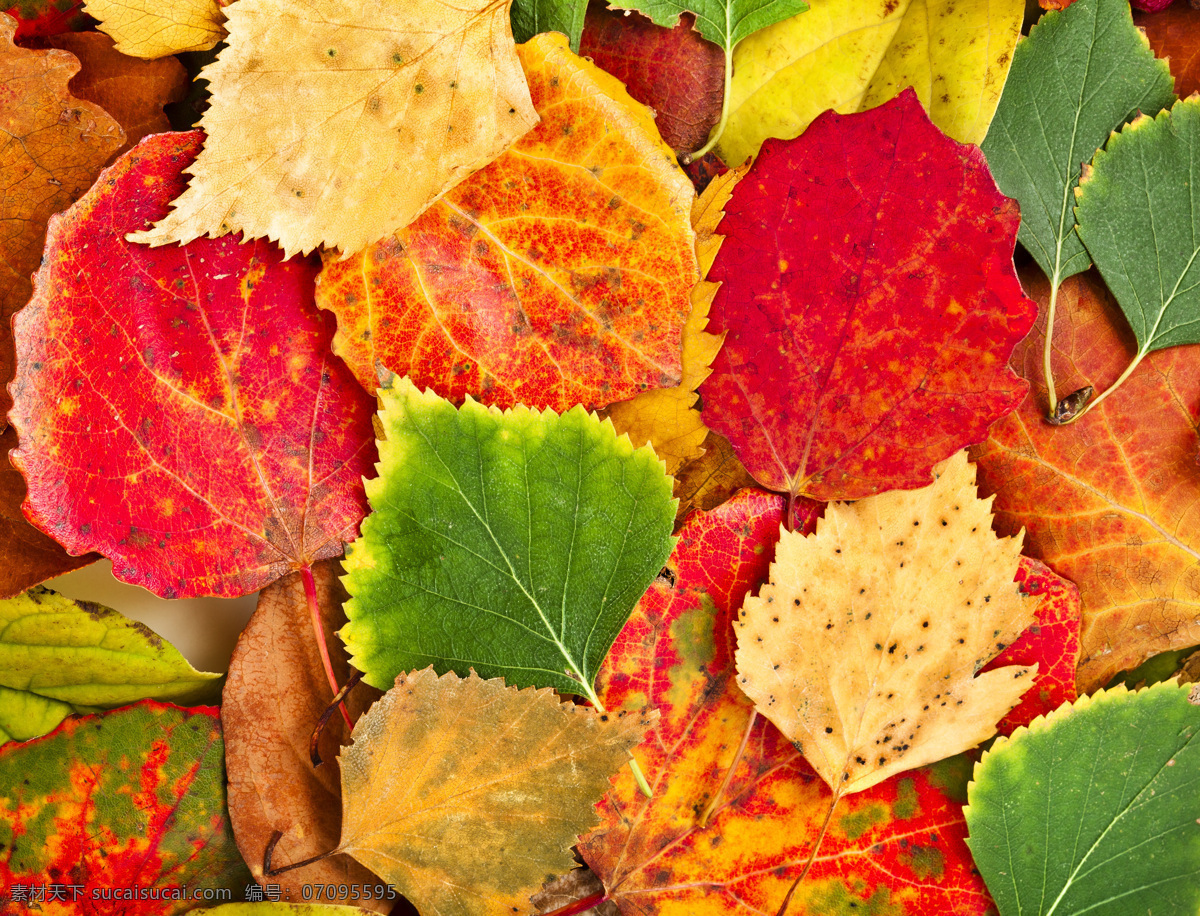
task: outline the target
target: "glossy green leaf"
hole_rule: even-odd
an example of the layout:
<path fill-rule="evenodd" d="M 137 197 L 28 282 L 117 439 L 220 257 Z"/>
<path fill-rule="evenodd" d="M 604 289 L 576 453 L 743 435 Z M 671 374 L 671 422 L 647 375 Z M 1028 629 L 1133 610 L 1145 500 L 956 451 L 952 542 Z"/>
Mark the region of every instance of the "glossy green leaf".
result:
<path fill-rule="evenodd" d="M 349 624 L 341 631 L 355 665 L 372 685 L 386 689 L 400 672 L 429 666 L 465 676 L 472 667 L 484 678 L 502 677 L 517 686 L 548 686 L 594 698 L 592 684 L 597 668 L 632 609 L 669 556 L 675 507 L 669 478 L 651 448 L 634 449 L 627 438 L 579 407 L 560 415 L 519 406 L 504 412 L 468 400 L 460 410 L 431 392 L 421 393 L 409 380 L 392 378 L 381 391 L 379 478 L 366 484 L 372 510 L 345 561 Z"/>
<path fill-rule="evenodd" d="M 11 740 L 24 741 L 49 733 L 67 716 L 75 711 L 70 704 L 51 699 L 29 692 L 0 686 L 0 744 Z"/>
<path fill-rule="evenodd" d="M 72 600 L 39 586 L 11 599 L 0 601 L 0 685 L 77 705 L 116 707 L 147 698 L 191 703 L 215 694 L 214 683 L 220 674 L 196 671 L 175 648 L 144 625 L 94 602 Z"/>
<path fill-rule="evenodd" d="M 1003 916 L 1091 914 L 1095 916 L 1129 916 L 1136 913 L 1196 913 L 1200 905 L 1200 749 L 1200 708 L 1190 699 L 1194 686 L 1164 683 L 1132 694 L 1121 686 L 1083 698 L 996 742 L 976 767 L 965 812 L 970 835 L 968 842 L 978 867 Z"/>
<path fill-rule="evenodd" d="M 1173 101 L 1173 81 L 1166 62 L 1155 59 L 1144 35 L 1134 27 L 1127 0 L 1077 0 L 1065 10 L 1048 12 L 1017 46 L 1005 90 L 982 147 L 1000 191 L 1020 202 L 1022 221 L 1018 238 L 1054 284 L 1089 267 L 1090 260 L 1074 229 L 1072 189 L 1077 185 L 1082 165 L 1090 160 L 1114 129 L 1139 112 L 1153 114 Z"/>
<path fill-rule="evenodd" d="M 809 6 L 805 0 L 610 0 L 609 7 L 635 10 L 644 14 L 660 26 L 673 27 L 678 24 L 681 13 L 689 11 L 696 15 L 694 28 L 706 39 L 729 51 L 743 39 L 753 33 L 807 10 Z"/>
<path fill-rule="evenodd" d="M 1200 97 L 1194 96 L 1155 117 L 1142 116 L 1110 139 L 1106 151 L 1099 151 L 1076 192 L 1078 232 L 1092 258 L 1133 329 L 1138 343 L 1138 359 L 1147 353 L 1170 346 L 1200 342 L 1200 265 L 1197 235 L 1200 228 L 1200 189 L 1196 188 L 1200 158 Z"/>
<path fill-rule="evenodd" d="M 567 36 L 571 50 L 578 54 L 588 0 L 513 0 L 510 14 L 514 40 L 518 43 L 524 43 L 538 34 L 546 32 L 559 32 Z"/>

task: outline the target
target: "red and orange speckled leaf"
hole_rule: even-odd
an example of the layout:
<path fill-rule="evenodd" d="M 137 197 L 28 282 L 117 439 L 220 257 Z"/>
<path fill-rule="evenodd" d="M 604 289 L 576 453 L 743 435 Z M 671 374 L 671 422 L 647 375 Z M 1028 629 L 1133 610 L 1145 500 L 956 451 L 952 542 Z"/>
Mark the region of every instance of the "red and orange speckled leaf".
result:
<path fill-rule="evenodd" d="M 728 335 L 702 391 L 705 422 L 730 440 L 747 470 L 766 488 L 825 500 L 858 498 L 891 489 L 928 486 L 934 464 L 985 436 L 989 424 L 1016 406 L 1027 386 L 1004 365 L 1014 345 L 1029 331 L 1037 309 L 1022 293 L 1011 262 L 1019 218 L 1016 204 L 998 193 L 979 148 L 951 141 L 933 125 L 910 89 L 892 101 L 863 114 L 822 114 L 798 140 L 766 143 L 747 176 L 737 184 L 718 231 L 727 238 L 707 279 L 723 284 L 714 301 L 708 331 Z"/>
<path fill-rule="evenodd" d="M 1183 100 L 1200 89 L 1200 10 L 1188 2 L 1177 3 L 1169 9 L 1152 14 L 1136 10 L 1133 13 L 1134 24 L 1143 29 L 1156 56 L 1169 59 L 1170 70 L 1175 80 L 1176 95 Z"/>
<path fill-rule="evenodd" d="M 374 405 L 330 350 L 331 323 L 312 302 L 315 265 L 299 257 L 284 262 L 278 249 L 263 241 L 241 245 L 233 236 L 155 250 L 124 241 L 125 234 L 160 215 L 185 182 L 182 172 L 200 149 L 200 133 L 154 135 L 121 158 L 71 210 L 52 221 L 33 299 L 13 323 L 19 360 L 11 418 L 21 437 L 12 459 L 28 481 L 27 516 L 74 554 L 94 550 L 112 558 L 116 576 L 167 597 L 245 594 L 289 571 L 341 552 L 367 510 L 361 477 L 372 472 L 376 451 L 371 421 Z"/>
<path fill-rule="evenodd" d="M 1078 589 L 1038 560 L 1022 556 L 1015 580 L 1023 594 L 1042 597 L 1035 611 L 1035 623 L 1004 651 L 980 670 L 984 672 L 1011 665 L 1038 666 L 1032 685 L 1019 704 L 999 721 L 996 732 L 1007 736 L 1020 726 L 1027 725 L 1034 719 L 1076 699 L 1075 673 L 1080 647 L 1081 610 Z"/>
<path fill-rule="evenodd" d="M 630 95 L 656 112 L 655 122 L 664 141 L 682 156 L 703 146 L 720 116 L 724 91 L 724 53 L 719 46 L 704 39 L 694 27 L 695 16 L 684 12 L 673 29 L 657 25 L 635 11 L 608 8 L 604 0 L 592 0 L 586 14 L 579 52 L 624 83 Z"/>
<path fill-rule="evenodd" d="M 986 441 L 972 452 L 979 469 L 980 493 L 995 493 L 996 529 L 1004 535 L 1026 528 L 1025 551 L 1078 585 L 1082 606 L 1082 643 L 1076 682 L 1083 693 L 1104 685 L 1119 671 L 1136 666 L 1151 655 L 1200 643 L 1200 480 L 1195 409 L 1200 397 L 1200 347 L 1180 346 L 1152 353 L 1113 395 L 1073 424 L 1054 428 L 1041 420 L 1046 396 L 1042 364 L 1045 312 L 1036 329 L 1014 352 L 1011 364 L 1032 386 L 1020 408 L 993 426 Z M 1088 385 L 1105 391 L 1129 363 L 1137 348 L 1127 322 L 1094 272 L 1066 280 L 1059 291 L 1054 333 L 1053 370 L 1059 390 L 1066 394 Z M 1022 276 L 1026 287 L 1044 308 L 1050 294 L 1044 277 L 1033 269 Z"/>
<path fill-rule="evenodd" d="M 682 330 L 690 309 L 689 294 L 698 277 L 689 213 L 695 194 L 645 107 L 633 101 L 613 77 L 569 51 L 562 35 L 542 34 L 517 48 L 541 123 L 488 166 L 454 188 L 405 229 L 345 260 L 328 256 L 318 284 L 318 303 L 339 316 L 335 348 L 367 389 L 377 389 L 376 362 L 459 404 L 468 393 L 486 404 L 505 407 L 518 403 L 562 412 L 579 402 L 592 409 L 679 381 Z"/>
<path fill-rule="evenodd" d="M 240 895 L 250 878 L 231 836 L 225 805 L 223 745 L 216 707 L 183 708 L 147 700 L 138 704 L 98 716 L 69 717 L 53 733 L 22 744 L 10 743 L 0 750 L 0 899 L 1 916 L 21 916 L 33 912 L 46 916 L 167 916 L 197 907 L 194 899 L 125 899 L 120 895 L 157 887 L 160 897 L 180 897 L 182 888 L 228 889 Z M 41 901 L 31 903 L 31 886 L 40 887 Z"/>
<path fill-rule="evenodd" d="M 630 774 L 620 774 L 602 807 L 603 825 L 579 843 L 582 854 L 626 916 L 744 916 L 775 912 L 807 859 L 829 809 L 830 792 L 779 731 L 761 716 L 753 724 L 738 764 L 704 827 L 700 823 L 737 755 L 754 707 L 735 685 L 733 618 L 747 593 L 765 581 L 780 527 L 782 499 L 749 489 L 710 512 L 691 515 L 669 565 L 676 581 L 656 580 L 616 642 L 596 684 L 607 708 L 656 706 L 661 720 L 635 753 L 655 792 L 650 800 L 640 794 Z M 965 793 L 965 771 L 953 779 L 954 762 L 900 775 L 841 801 L 813 867 L 788 909 L 793 914 L 984 914 L 991 903 L 964 844 L 965 828 L 960 805 Z"/>

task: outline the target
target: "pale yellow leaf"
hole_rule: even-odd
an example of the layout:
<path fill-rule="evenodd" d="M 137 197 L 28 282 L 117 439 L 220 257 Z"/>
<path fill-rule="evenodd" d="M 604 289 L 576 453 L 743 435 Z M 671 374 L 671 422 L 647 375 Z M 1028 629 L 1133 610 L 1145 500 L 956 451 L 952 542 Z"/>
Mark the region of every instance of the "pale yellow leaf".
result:
<path fill-rule="evenodd" d="M 949 757 L 986 740 L 1031 683 L 1036 667 L 1009 666 L 976 677 L 976 672 L 1032 623 L 1037 599 L 1022 596 L 1013 581 L 1019 561 L 1021 537 L 999 538 L 992 532 L 991 500 L 977 498 L 974 469 L 962 451 L 939 466 L 935 483 L 921 490 L 888 492 L 849 504 L 831 504 L 811 537 L 784 531 L 766 584 L 757 597 L 747 597 L 737 623 L 738 685 L 799 749 L 831 788 L 844 794 L 864 790 L 896 773 Z"/>
<path fill-rule="evenodd" d="M 938 128 L 959 141 L 979 144 L 985 136 L 1003 88 L 1024 14 L 1024 0 L 826 0 L 807 11 L 749 36 L 736 46 L 727 124 L 716 150 L 727 163 L 739 164 L 756 153 L 766 137 L 789 138 L 798 136 L 817 115 L 830 108 L 845 114 L 877 106 L 911 85 Z"/>
<path fill-rule="evenodd" d="M 224 26 L 225 16 L 217 0 L 85 0 L 84 10 L 98 21 L 98 29 L 114 38 L 118 52 L 134 57 L 152 59 L 189 51 L 207 50 L 215 46 L 226 34 Z"/>
<path fill-rule="evenodd" d="M 540 889 L 547 876 L 568 870 L 576 864 L 570 851 L 578 836 L 599 822 L 595 807 L 609 787 L 609 779 L 628 759 L 655 716 L 609 714 L 561 700 L 552 689 L 509 689 L 501 679 L 460 678 L 451 672 L 439 678 L 431 668 L 398 676 L 395 686 L 356 724 L 352 744 L 340 755 L 344 808 L 340 852 L 349 854 L 394 886 L 426 916 L 492 916 L 499 913 L 529 912 L 529 897 Z"/>
<path fill-rule="evenodd" d="M 157 245 L 234 232 L 276 240 L 288 255 L 325 245 L 348 255 L 406 225 L 446 191 L 495 158 L 538 121 L 511 36 L 508 0 L 468 0 L 462 5 L 443 0 L 239 0 L 227 7 L 229 45 L 202 75 L 211 82 L 212 101 L 200 124 L 208 135 L 202 153 L 188 171 L 194 176 L 170 213 L 150 230 L 131 234 L 129 240 Z"/>

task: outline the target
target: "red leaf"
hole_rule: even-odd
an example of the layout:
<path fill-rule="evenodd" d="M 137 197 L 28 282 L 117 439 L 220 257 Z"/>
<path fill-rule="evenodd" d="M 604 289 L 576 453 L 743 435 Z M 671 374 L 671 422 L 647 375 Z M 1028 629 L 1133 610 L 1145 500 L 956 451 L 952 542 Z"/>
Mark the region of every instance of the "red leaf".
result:
<path fill-rule="evenodd" d="M 1080 650 L 1081 613 L 1079 592 L 1073 583 L 1059 576 L 1038 560 L 1022 557 L 1015 580 L 1024 594 L 1043 596 L 1035 612 L 1036 622 L 1016 641 L 981 670 L 986 671 L 1010 665 L 1038 665 L 1038 671 L 1031 687 L 1020 702 L 996 726 L 1001 735 L 1010 735 L 1015 729 L 1076 699 L 1075 670 Z"/>
<path fill-rule="evenodd" d="M 708 331 L 728 334 L 703 390 L 705 422 L 729 439 L 749 472 L 766 487 L 824 500 L 860 498 L 883 490 L 927 486 L 933 465 L 985 435 L 989 424 L 1018 405 L 1027 387 L 1005 364 L 1012 349 L 1031 327 L 1037 307 L 1023 295 L 1011 262 L 1018 222 L 1017 206 L 998 192 L 979 149 L 949 140 L 930 121 L 910 89 L 895 100 L 863 114 L 822 114 L 798 140 L 767 142 L 747 176 L 736 187 L 718 231 L 727 237 L 708 278 L 722 284 L 714 302 Z"/>
<path fill-rule="evenodd" d="M 193 899 L 172 899 L 183 887 L 242 891 L 250 880 L 232 839 L 225 810 L 223 747 L 216 707 L 181 708 L 151 700 L 99 716 L 69 717 L 51 734 L 22 744 L 8 743 L 0 752 L 0 786 L 6 787 L 0 810 L 0 911 L 5 916 L 33 912 L 86 914 L 94 916 L 165 916 L 197 907 Z M 158 888 L 159 899 L 129 899 L 120 895 Z M 41 904 L 32 903 L 32 887 L 40 888 Z"/>
<path fill-rule="evenodd" d="M 75 206 L 52 222 L 32 302 L 14 319 L 19 364 L 11 417 L 22 444 L 11 456 L 28 481 L 27 516 L 75 554 L 94 549 L 113 559 L 115 575 L 166 597 L 243 594 L 260 588 L 286 572 L 340 553 L 367 510 L 362 481 L 377 455 L 370 421 L 375 406 L 329 349 L 332 323 L 313 306 L 314 263 L 300 258 L 283 261 L 277 248 L 262 241 L 242 245 L 231 236 L 154 249 L 128 243 L 123 236 L 162 216 L 185 183 L 184 171 L 200 148 L 201 134 L 153 135 L 117 162 Z"/>
<path fill-rule="evenodd" d="M 657 26 L 644 16 L 621 9 L 608 9 L 602 0 L 593 0 L 587 10 L 579 53 L 622 81 L 631 96 L 656 111 L 656 124 L 664 141 L 680 154 L 689 153 L 703 146 L 720 117 L 724 88 L 724 53 L 720 47 L 703 39 L 693 27 L 696 16 L 687 12 L 681 14 L 679 24 L 672 28 Z"/>
<path fill-rule="evenodd" d="M 83 12 L 83 0 L 23 0 L 5 11 L 17 21 L 17 27 L 14 38 L 19 41 L 26 38 L 37 36 L 50 36 L 84 28 L 92 20 Z"/>
<path fill-rule="evenodd" d="M 669 565 L 676 577 L 673 588 L 661 579 L 654 583 L 619 637 L 596 682 L 606 708 L 655 706 L 661 715 L 658 725 L 635 752 L 655 791 L 645 799 L 628 773 L 619 775 L 601 809 L 603 824 L 580 843 L 580 851 L 624 913 L 672 916 L 743 916 L 775 912 L 807 858 L 829 807 L 830 792 L 775 727 L 760 716 L 752 726 L 741 758 L 704 827 L 699 820 L 720 789 L 749 724 L 753 705 L 734 684 L 732 619 L 747 593 L 765 581 L 779 529 L 783 500 L 757 491 L 743 491 L 717 509 L 689 517 Z M 937 765 L 898 776 L 841 801 L 817 859 L 793 901 L 792 913 L 982 914 L 991 904 L 965 845 L 961 800 L 943 791 L 950 769 Z M 812 525 L 816 512 L 804 512 Z"/>

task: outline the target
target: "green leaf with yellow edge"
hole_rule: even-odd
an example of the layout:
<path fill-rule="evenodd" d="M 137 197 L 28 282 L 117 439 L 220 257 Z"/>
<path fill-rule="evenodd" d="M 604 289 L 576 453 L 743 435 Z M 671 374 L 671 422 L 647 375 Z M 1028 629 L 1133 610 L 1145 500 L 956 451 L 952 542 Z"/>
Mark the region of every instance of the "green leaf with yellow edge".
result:
<path fill-rule="evenodd" d="M 144 625 L 94 602 L 72 600 L 40 586 L 0 603 L 0 686 L 30 692 L 67 703 L 99 707 L 117 707 L 148 698 L 187 704 L 212 696 L 219 674 L 196 671 L 175 648 Z"/>
<path fill-rule="evenodd" d="M 600 820 L 595 807 L 656 716 L 609 714 L 560 700 L 553 690 L 506 687 L 502 680 L 447 674 L 439 678 L 429 669 L 398 676 L 395 686 L 356 724 L 352 744 L 341 753 L 343 813 L 341 842 L 336 852 L 349 854 L 394 886 L 426 916 L 482 916 L 529 911 L 529 900 L 548 876 L 574 867 L 571 846 Z"/>
<path fill-rule="evenodd" d="M 1165 682 L 1133 693 L 1121 685 L 1080 699 L 996 742 L 977 764 L 964 811 L 970 834 L 967 842 L 1002 916 L 1064 916 L 1086 913 L 1096 916 L 1126 916 L 1137 913 L 1183 914 L 1200 912 L 1200 792 L 1200 699 L 1195 686 Z"/>
<path fill-rule="evenodd" d="M 739 164 L 755 154 L 769 136 L 786 139 L 798 136 L 819 113 L 831 108 L 845 114 L 878 106 L 911 84 L 934 123 L 954 140 L 978 144 L 984 139 L 1001 95 L 1026 8 L 1023 0 L 827 0 L 803 15 L 793 17 L 750 36 L 734 50 L 728 121 L 716 151 L 728 164 Z"/>
<path fill-rule="evenodd" d="M 49 733 L 65 718 L 75 711 L 71 705 L 26 691 L 0 686 L 0 744 L 10 741 L 24 741 Z"/>
<path fill-rule="evenodd" d="M 632 609 L 669 556 L 675 507 L 669 478 L 651 448 L 634 449 L 627 438 L 579 406 L 561 415 L 518 406 L 503 412 L 468 399 L 460 409 L 431 392 L 421 392 L 408 380 L 389 376 L 380 391 L 380 476 L 366 485 L 372 510 L 345 560 L 348 624 L 340 631 L 354 664 L 372 685 L 386 689 L 400 672 L 433 665 L 439 673 L 475 671 L 522 686 L 546 686 L 596 699 L 592 684 L 598 667 Z"/>

